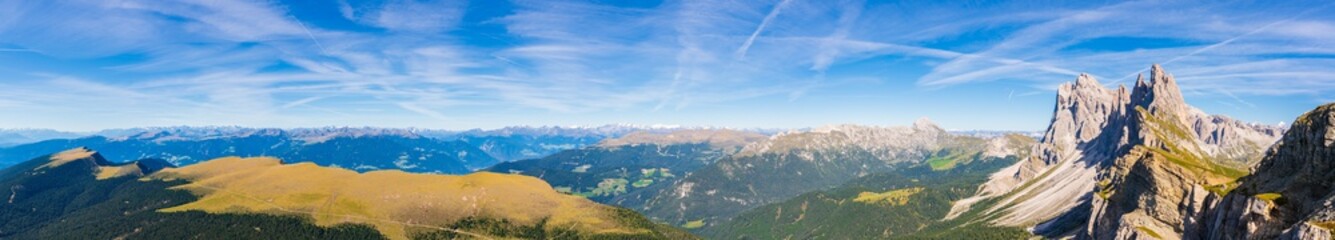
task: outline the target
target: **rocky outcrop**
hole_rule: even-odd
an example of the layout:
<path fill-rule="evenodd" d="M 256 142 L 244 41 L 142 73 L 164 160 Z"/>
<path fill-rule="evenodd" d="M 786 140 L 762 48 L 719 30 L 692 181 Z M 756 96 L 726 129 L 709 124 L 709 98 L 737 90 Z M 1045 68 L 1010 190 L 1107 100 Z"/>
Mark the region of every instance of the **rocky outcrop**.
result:
<path fill-rule="evenodd" d="M 1086 225 L 1077 237 L 1095 239 L 1134 239 L 1149 236 L 1164 239 L 1178 239 L 1182 233 L 1195 231 L 1204 209 L 1210 202 L 1207 198 L 1218 198 L 1205 190 L 1205 186 L 1225 183 L 1241 175 L 1243 170 L 1222 166 L 1201 154 L 1202 141 L 1188 131 L 1187 124 L 1203 115 L 1186 105 L 1172 76 L 1157 66 L 1152 68 L 1149 82 L 1139 77 L 1126 112 L 1118 116 L 1113 116 L 1109 127 L 1094 145 L 1104 148 L 1113 158 L 1102 170 L 1090 206 L 1091 213 Z"/>
<path fill-rule="evenodd" d="M 36 168 L 38 170 L 53 168 L 73 163 L 81 164 L 79 168 L 86 168 L 90 170 L 90 174 L 95 175 L 97 179 L 106 179 L 125 176 L 142 177 L 156 172 L 161 170 L 176 167 L 165 161 L 158 159 L 145 159 L 118 164 L 108 161 L 99 153 L 86 147 L 78 147 L 56 153 L 50 155 L 46 163 Z"/>
<path fill-rule="evenodd" d="M 826 126 L 804 131 L 796 130 L 777 134 L 767 140 L 748 145 L 739 152 L 738 156 L 752 156 L 766 154 L 784 154 L 794 152 L 827 151 L 854 148 L 867 150 L 877 157 L 893 164 L 895 160 L 921 157 L 923 152 L 935 151 L 954 137 L 928 119 L 920 118 L 914 122 L 912 126 L 902 126 L 884 127 L 847 124 Z"/>
<path fill-rule="evenodd" d="M 1283 129 L 1244 123 L 1224 117 L 1208 115 L 1186 104 L 1176 81 L 1159 66 L 1153 65 L 1148 80 L 1141 76 L 1129 92 L 1125 86 L 1107 90 L 1089 75 L 1080 75 L 1075 82 L 1059 86 L 1052 122 L 1039 145 L 1034 148 L 1035 155 L 995 174 L 972 200 L 998 198 L 987 212 L 996 217 L 990 222 L 997 225 L 1032 227 L 1035 233 L 1048 236 L 1071 236 L 1104 239 L 1120 239 L 1151 235 L 1166 238 L 1175 238 L 1185 231 L 1196 231 L 1183 225 L 1197 226 L 1209 202 L 1219 197 L 1209 190 L 1246 173 L 1244 165 L 1259 156 L 1262 148 L 1244 148 L 1239 146 L 1269 146 Z"/>
<path fill-rule="evenodd" d="M 1204 153 L 1233 165 L 1238 166 L 1253 166 L 1257 160 L 1261 159 L 1268 145 L 1258 145 L 1257 143 L 1273 142 L 1286 131 L 1282 126 L 1274 125 L 1247 124 L 1230 118 L 1226 116 L 1196 114 L 1197 118 L 1192 119 L 1188 126 L 1204 144 L 1202 146 Z"/>
<path fill-rule="evenodd" d="M 1106 89 L 1092 76 L 1081 74 L 1074 83 L 1067 83 L 1059 86 L 1054 114 L 1050 125 L 1041 141 L 1034 148 L 1035 155 L 993 175 L 990 181 L 980 188 L 979 198 L 1004 197 L 992 212 L 1006 212 L 993 223 L 1001 225 L 1021 226 L 1035 224 L 1041 220 L 1050 219 L 1082 203 L 1081 199 L 1094 186 L 1095 164 L 1084 161 L 1085 147 L 1100 135 L 1110 115 L 1121 111 L 1130 97 L 1129 92 L 1124 88 L 1113 90 Z"/>
<path fill-rule="evenodd" d="M 1332 229 L 1335 225 L 1335 104 L 1325 104 L 1299 117 L 1281 140 L 1269 149 L 1265 158 L 1260 161 L 1252 174 L 1239 180 L 1237 188 L 1229 192 L 1211 213 L 1206 223 L 1206 230 L 1201 237 L 1213 239 L 1331 239 Z"/>

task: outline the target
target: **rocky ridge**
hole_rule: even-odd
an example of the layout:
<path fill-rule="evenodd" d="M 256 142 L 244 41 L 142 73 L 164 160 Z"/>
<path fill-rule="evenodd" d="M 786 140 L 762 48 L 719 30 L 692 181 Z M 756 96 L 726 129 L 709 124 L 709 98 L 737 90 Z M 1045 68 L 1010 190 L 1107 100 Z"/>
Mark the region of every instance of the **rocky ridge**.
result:
<path fill-rule="evenodd" d="M 909 157 L 917 151 L 940 148 L 943 139 L 950 137 L 950 134 L 926 118 L 920 118 L 914 122 L 912 126 L 878 127 L 847 124 L 841 125 L 833 125 L 802 131 L 789 131 L 772 136 L 769 140 L 755 143 L 747 146 L 738 153 L 739 156 L 751 156 L 769 153 L 776 153 L 780 154 L 798 151 L 804 151 L 838 149 L 854 147 L 867 150 L 882 159 L 893 159 Z"/>
<path fill-rule="evenodd" d="M 1194 230 L 1183 228 L 1185 221 L 1193 224 L 1201 218 L 1205 200 L 1212 193 L 1208 188 L 1218 188 L 1244 173 L 1247 164 L 1255 161 L 1264 147 L 1270 145 L 1283 132 L 1283 128 L 1244 123 L 1221 116 L 1211 116 L 1186 104 L 1174 78 L 1157 65 L 1153 65 L 1148 80 L 1141 76 L 1131 90 L 1123 86 L 1113 89 L 1106 89 L 1090 75 L 1080 75 L 1075 82 L 1059 86 L 1052 123 L 1030 157 L 993 175 L 990 181 L 981 187 L 976 197 L 958 202 L 955 211 L 968 211 L 971 203 L 984 199 L 997 199 L 996 203 L 986 210 L 992 217 L 989 223 L 1006 226 L 1033 226 L 1036 233 L 1048 236 L 1072 236 L 1104 239 L 1133 237 L 1148 231 L 1162 236 Z"/>
<path fill-rule="evenodd" d="M 1325 104 L 1299 117 L 1280 141 L 1271 147 L 1251 175 L 1240 179 L 1236 189 L 1232 190 L 1207 213 L 1203 229 L 1197 237 L 1213 239 L 1331 239 L 1335 229 L 1335 180 L 1335 134 L 1335 104 Z"/>
<path fill-rule="evenodd" d="M 727 129 L 687 129 L 661 133 L 649 131 L 641 131 L 633 132 L 617 138 L 605 139 L 597 145 L 604 147 L 611 147 L 646 144 L 653 144 L 662 146 L 680 144 L 705 143 L 717 148 L 732 151 L 736 151 L 749 144 L 767 139 L 769 137 L 760 133 Z"/>

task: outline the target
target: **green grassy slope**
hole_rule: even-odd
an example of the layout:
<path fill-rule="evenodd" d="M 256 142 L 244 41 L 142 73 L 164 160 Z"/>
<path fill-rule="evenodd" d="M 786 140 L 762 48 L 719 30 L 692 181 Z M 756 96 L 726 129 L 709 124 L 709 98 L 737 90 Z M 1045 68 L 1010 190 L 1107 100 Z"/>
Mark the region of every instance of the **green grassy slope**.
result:
<path fill-rule="evenodd" d="M 183 178 L 171 179 L 134 175 L 97 179 L 98 171 L 108 170 L 109 162 L 95 154 L 87 158 L 51 165 L 48 157 L 41 157 L 0 171 L 0 187 L 10 190 L 4 199 L 0 199 L 0 239 L 374 239 L 397 238 L 424 239 L 514 238 L 525 239 L 694 239 L 691 235 L 681 230 L 653 223 L 637 213 L 626 209 L 610 207 L 597 207 L 608 213 L 597 221 L 645 231 L 596 231 L 549 224 L 560 220 L 537 219 L 533 224 L 489 216 L 470 217 L 437 226 L 406 224 L 401 235 L 388 235 L 375 225 L 357 221 L 338 221 L 322 223 L 312 215 L 266 211 L 248 211 L 242 208 L 228 208 L 224 211 L 208 212 L 181 207 L 196 205 L 213 194 L 176 190 L 183 186 L 199 184 Z M 301 198 L 300 194 L 284 195 L 280 190 L 268 199 Z M 209 179 L 207 184 L 224 184 L 226 179 Z M 230 189 L 227 194 L 246 194 L 237 189 Z M 426 178 L 444 176 L 428 175 L 414 175 Z M 416 205 L 429 205 L 426 201 Z M 284 188 L 263 188 L 271 190 Z"/>
<path fill-rule="evenodd" d="M 248 214 L 207 214 L 196 211 L 177 213 L 159 213 L 156 209 L 193 201 L 197 198 L 186 191 L 166 190 L 170 187 L 184 182 L 140 181 L 134 176 L 126 176 L 97 181 L 93 172 L 99 165 L 93 161 L 77 161 L 54 167 L 38 169 L 48 158 L 41 157 L 6 170 L 0 182 L 0 188 L 12 190 L 6 196 L 13 196 L 12 201 L 0 202 L 0 239 L 284 239 L 382 239 L 382 235 L 366 225 L 339 225 L 331 227 L 318 227 L 306 220 L 297 217 Z"/>

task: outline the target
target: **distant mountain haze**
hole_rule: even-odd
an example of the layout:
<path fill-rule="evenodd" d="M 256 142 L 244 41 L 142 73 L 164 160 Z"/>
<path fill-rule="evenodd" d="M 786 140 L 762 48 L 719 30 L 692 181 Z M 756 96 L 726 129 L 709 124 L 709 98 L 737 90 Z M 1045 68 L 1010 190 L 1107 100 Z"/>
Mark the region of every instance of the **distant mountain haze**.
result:
<path fill-rule="evenodd" d="M 272 156 L 299 162 L 308 161 L 325 166 L 335 166 L 361 171 L 384 169 L 397 169 L 412 172 L 462 174 L 491 166 L 497 163 L 532 158 L 540 158 L 564 150 L 575 149 L 634 132 L 665 132 L 684 128 L 659 128 L 624 125 L 608 125 L 597 127 L 515 127 L 491 130 L 446 131 L 442 130 L 378 128 L 308 128 L 286 129 L 230 127 L 173 127 L 105 130 L 88 137 L 53 139 L 7 147 L 0 147 L 0 166 L 5 166 L 47 153 L 82 146 L 101 149 L 102 154 L 118 159 L 158 158 L 180 165 L 188 165 L 199 161 L 226 156 Z"/>

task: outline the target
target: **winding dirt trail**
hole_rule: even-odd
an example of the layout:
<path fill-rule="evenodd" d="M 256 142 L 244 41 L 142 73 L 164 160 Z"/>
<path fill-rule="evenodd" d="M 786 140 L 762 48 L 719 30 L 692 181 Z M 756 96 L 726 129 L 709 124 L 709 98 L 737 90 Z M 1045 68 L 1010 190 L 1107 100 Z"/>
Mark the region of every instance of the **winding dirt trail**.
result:
<path fill-rule="evenodd" d="M 10 191 L 11 189 L 11 195 L 8 199 L 8 204 L 13 204 L 14 201 L 17 194 L 17 188 L 20 186 L 16 185 L 15 186 L 11 186 Z"/>

